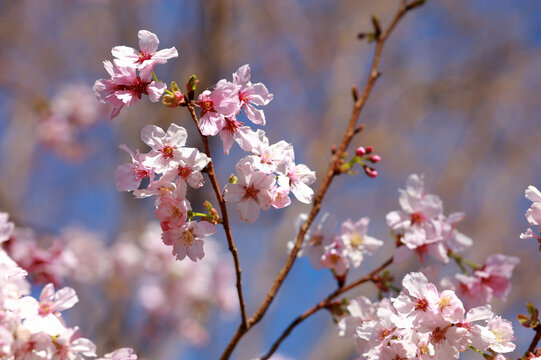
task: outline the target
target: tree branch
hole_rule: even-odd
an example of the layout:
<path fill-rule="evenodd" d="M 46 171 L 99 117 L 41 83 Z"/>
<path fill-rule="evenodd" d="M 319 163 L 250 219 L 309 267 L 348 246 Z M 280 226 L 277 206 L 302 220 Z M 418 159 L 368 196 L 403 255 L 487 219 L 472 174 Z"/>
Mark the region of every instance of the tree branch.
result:
<path fill-rule="evenodd" d="M 202 139 L 206 155 L 211 159 L 208 165 L 208 174 L 221 210 L 222 223 L 223 225 L 227 240 L 229 249 L 232 254 L 234 262 L 236 274 L 236 284 L 242 320 L 240 328 L 247 328 L 248 324 L 246 309 L 242 288 L 241 271 L 240 263 L 237 250 L 234 243 L 230 227 L 225 200 L 224 200 L 214 172 L 213 161 L 211 155 L 207 137 L 202 134 L 198 126 L 199 122 L 195 111 L 193 103 L 189 102 L 188 105 L 188 109 Z"/>
<path fill-rule="evenodd" d="M 529 353 L 535 353 L 535 350 L 537 345 L 541 339 L 541 325 L 537 325 L 533 330 L 537 331 L 536 332 L 535 335 L 530 344 L 528 349 L 525 354 L 526 357 Z"/>
<path fill-rule="evenodd" d="M 299 316 L 285 329 L 281 335 L 273 344 L 271 348 L 260 360 L 266 360 L 274 353 L 295 327 L 301 323 L 306 319 L 320 310 L 327 307 L 331 302 L 333 300 L 340 295 L 368 281 L 374 281 L 376 275 L 389 266 L 393 260 L 393 256 L 391 258 L 367 275 L 335 291 L 317 304 Z"/>
<path fill-rule="evenodd" d="M 375 40 L 376 44 L 375 51 L 368 79 L 360 98 L 354 104 L 347 128 L 341 143 L 331 160 L 324 178 L 315 196 L 312 208 L 307 219 L 300 229 L 294 246 L 285 263 L 274 280 L 272 285 L 260 306 L 248 320 L 247 327 L 239 327 L 228 344 L 220 359 L 223 360 L 229 359 L 233 351 L 240 340 L 245 333 L 261 320 L 277 293 L 292 267 L 294 262 L 301 247 L 305 234 L 319 212 L 321 208 L 322 201 L 334 177 L 337 173 L 337 168 L 343 153 L 346 151 L 355 133 L 355 125 L 364 107 L 376 81 L 380 77 L 379 66 L 382 52 L 385 42 L 396 26 L 408 11 L 420 6 L 424 1 L 417 0 L 409 4 L 403 3 L 402 4 L 389 25 Z"/>

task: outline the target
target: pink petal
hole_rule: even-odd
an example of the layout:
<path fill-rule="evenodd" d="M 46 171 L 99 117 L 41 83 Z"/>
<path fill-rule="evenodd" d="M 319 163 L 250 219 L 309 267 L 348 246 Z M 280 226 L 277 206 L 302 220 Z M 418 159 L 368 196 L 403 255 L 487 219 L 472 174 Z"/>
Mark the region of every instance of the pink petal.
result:
<path fill-rule="evenodd" d="M 140 30 L 138 33 L 139 41 L 139 45 L 141 52 L 153 54 L 157 51 L 159 43 L 159 40 L 155 34 L 149 31 L 145 30 Z"/>
<path fill-rule="evenodd" d="M 153 57 L 152 58 L 156 63 L 160 63 L 161 64 L 166 63 L 168 59 L 174 58 L 178 57 L 178 52 L 176 48 L 174 47 L 170 47 L 172 48 L 163 49 L 155 53 Z"/>

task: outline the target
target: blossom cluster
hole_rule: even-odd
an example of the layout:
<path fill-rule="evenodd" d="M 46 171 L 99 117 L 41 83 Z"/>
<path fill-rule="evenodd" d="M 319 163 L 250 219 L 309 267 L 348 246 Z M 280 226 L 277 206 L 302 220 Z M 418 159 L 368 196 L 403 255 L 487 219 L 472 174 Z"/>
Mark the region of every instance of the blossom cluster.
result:
<path fill-rule="evenodd" d="M 340 225 L 340 233 L 335 233 L 337 222 L 334 216 L 326 212 L 317 225 L 306 233 L 300 250 L 298 256 L 307 255 L 314 268 L 319 269 L 322 267 L 331 269 L 337 277 L 343 277 L 351 267 L 356 268 L 362 264 L 365 255 L 371 255 L 384 244 L 382 241 L 369 236 L 367 234 L 369 222 L 369 218 L 364 217 L 355 222 L 349 218 Z M 297 220 L 297 227 L 300 227 L 301 223 L 305 221 L 307 214 L 301 214 Z M 291 242 L 287 245 L 291 248 L 295 245 Z"/>
<path fill-rule="evenodd" d="M 201 172 L 206 166 L 210 160 L 205 154 L 200 152 L 195 148 L 185 147 L 187 133 L 185 129 L 175 124 L 171 124 L 167 132 L 154 125 L 147 125 L 141 132 L 141 138 L 151 149 L 148 153 L 142 154 L 138 151 L 134 153 L 124 145 L 120 146 L 131 155 L 133 161 L 119 166 L 115 175 L 118 189 L 122 191 L 133 191 L 137 198 L 156 196 L 156 217 L 161 223 L 164 243 L 173 247 L 173 253 L 180 261 L 187 256 L 193 261 L 201 260 L 205 254 L 203 248 L 203 239 L 214 234 L 216 230 L 214 225 L 205 221 L 190 221 L 191 204 L 186 198 L 187 186 L 197 189 L 203 186 L 204 180 Z M 148 179 L 149 183 L 148 187 L 139 189 L 142 179 Z"/>
<path fill-rule="evenodd" d="M 439 291 L 435 285 L 429 282 L 423 273 L 414 272 L 406 275 L 402 281 L 403 291 L 395 298 L 385 298 L 373 304 L 368 298 L 362 296 L 351 301 L 347 307 L 347 315 L 338 322 L 339 335 L 355 339 L 357 351 L 366 359 L 419 359 L 423 360 L 436 359 L 443 360 L 459 358 L 461 352 L 466 351 L 472 347 L 481 352 L 488 352 L 493 358 L 504 359 L 500 354 L 514 351 L 512 323 L 494 314 L 489 306 L 476 307 L 466 311 L 461 301 L 452 290 Z"/>
<path fill-rule="evenodd" d="M 474 267 L 471 275 L 463 273 L 456 273 L 454 279 L 443 279 L 442 284 L 451 289 L 454 289 L 469 306 L 480 306 L 491 302 L 494 297 L 505 300 L 511 289 L 511 283 L 510 279 L 515 266 L 519 263 L 519 258 L 500 254 L 493 254 L 487 258 L 484 264 Z"/>
<path fill-rule="evenodd" d="M 93 88 L 96 95 L 100 101 L 112 104 L 114 108 L 111 115 L 111 119 L 117 116 L 125 105 L 129 106 L 138 102 L 143 95 L 148 95 L 151 102 L 157 102 L 166 90 L 166 86 L 163 82 L 155 80 L 154 69 L 156 64 L 164 64 L 169 59 L 178 57 L 178 52 L 174 47 L 158 51 L 159 40 L 155 34 L 146 30 L 140 30 L 138 34 L 140 50 L 125 46 L 117 46 L 112 49 L 112 54 L 115 58 L 113 62 L 106 60 L 103 65 L 110 76 L 110 79 L 100 79 L 96 81 Z"/>
<path fill-rule="evenodd" d="M 272 206 L 278 209 L 291 205 L 290 192 L 301 202 L 307 204 L 311 203 L 313 196 L 313 190 L 309 187 L 315 180 L 315 173 L 303 164 L 295 164 L 293 146 L 283 140 L 271 146 L 263 131 L 258 130 L 258 141 L 251 150 L 252 154 L 244 157 L 236 164 L 236 180 L 226 185 L 224 191 L 224 199 L 231 203 L 238 203 L 240 217 L 247 222 L 254 222 L 259 216 L 259 209 L 267 210 Z"/>
<path fill-rule="evenodd" d="M 464 213 L 454 213 L 448 216 L 443 215 L 443 205 L 441 200 L 438 196 L 426 193 L 424 189 L 424 181 L 422 176 L 411 174 L 406 184 L 406 189 L 400 190 L 399 202 L 401 210 L 393 211 L 387 214 L 386 219 L 388 225 L 395 234 L 400 245 L 397 250 L 394 259 L 395 264 L 402 262 L 414 254 L 418 256 L 422 263 L 426 254 L 433 258 L 444 263 L 449 261 L 449 252 L 460 253 L 473 244 L 472 240 L 457 230 L 456 226 L 464 217 Z"/>
<path fill-rule="evenodd" d="M 201 107 L 199 126 L 201 133 L 206 136 L 213 136 L 219 134 L 223 142 L 224 153 L 228 155 L 233 143 L 237 142 L 241 149 L 253 153 L 241 159 L 236 165 L 237 180 L 225 186 L 224 199 L 231 203 L 238 203 L 241 218 L 247 222 L 255 222 L 259 216 L 260 209 L 267 210 L 271 207 L 282 208 L 291 204 L 290 191 L 300 202 L 308 204 L 312 201 L 313 191 L 309 186 L 315 181 L 315 173 L 303 164 L 296 164 L 293 146 L 283 140 L 271 145 L 263 130 L 254 131 L 248 126 L 237 120 L 237 116 L 244 110 L 246 117 L 255 124 L 264 126 L 266 122 L 264 111 L 255 107 L 267 105 L 273 98 L 263 83 L 251 83 L 251 73 L 249 65 L 243 65 L 233 74 L 231 82 L 224 79 L 220 80 L 212 90 L 205 90 L 199 96 L 195 104 Z"/>
<path fill-rule="evenodd" d="M 2 316 L 0 316 L 0 359 L 47 359 L 56 360 L 65 359 L 80 360 L 90 357 L 96 357 L 96 347 L 91 340 L 80 336 L 78 327 L 68 327 L 62 317 L 61 312 L 74 306 L 79 301 L 75 291 L 67 286 L 55 292 L 53 284 L 49 283 L 42 289 L 39 300 L 30 296 L 30 285 L 26 278 L 27 274 L 4 250 L 0 248 L 0 308 Z M 9 222 L 7 214 L 0 213 L 0 245 L 10 238 L 14 229 L 13 223 Z M 136 356 L 131 349 L 124 348 L 106 355 L 100 359 L 129 360 L 137 360 Z"/>
<path fill-rule="evenodd" d="M 60 235 L 48 239 L 51 244 L 47 249 L 40 245 L 38 237 L 29 229 L 14 227 L 12 223 L 7 221 L 7 214 L 0 213 L 0 236 L 4 239 L 0 245 L 0 251 L 4 252 L 20 267 L 28 274 L 27 278 L 34 283 L 58 286 L 67 281 L 76 289 L 108 285 L 112 283 L 123 284 L 122 289 L 110 294 L 118 302 L 132 303 L 136 305 L 141 325 L 131 338 L 146 338 L 146 328 L 154 323 L 159 323 L 174 331 L 169 331 L 168 336 L 182 335 L 187 344 L 199 346 L 206 344 L 209 338 L 205 324 L 207 315 L 211 308 L 218 307 L 224 314 L 233 313 L 237 308 L 234 276 L 229 258 L 220 254 L 219 247 L 212 241 L 208 241 L 205 261 L 197 264 L 177 261 L 171 256 L 169 248 L 163 244 L 160 238 L 162 230 L 158 223 L 150 223 L 140 234 L 122 233 L 110 248 L 99 235 L 80 228 L 71 227 L 64 229 Z M 170 303 L 169 298 L 183 299 Z M 195 280 L 199 286 L 193 286 Z"/>
<path fill-rule="evenodd" d="M 224 153 L 228 154 L 234 142 L 238 143 L 241 149 L 252 154 L 244 157 L 236 165 L 237 175 L 232 182 L 225 186 L 223 197 L 227 202 L 238 204 L 241 218 L 248 222 L 254 222 L 259 216 L 260 209 L 267 210 L 271 207 L 282 208 L 292 203 L 288 193 L 293 193 L 302 203 L 312 202 L 313 190 L 308 186 L 315 181 L 315 173 L 303 164 L 296 164 L 292 145 L 284 141 L 271 145 L 263 130 L 254 131 L 236 119 L 243 110 L 249 120 L 258 125 L 266 124 L 264 112 L 256 107 L 267 105 L 273 97 L 262 83 L 252 84 L 249 65 L 243 65 L 234 73 L 232 82 L 222 79 L 210 90 L 204 90 L 193 104 L 201 108 L 200 119 L 196 121 L 203 136 L 214 136 L 219 134 L 223 142 Z M 210 208 L 208 216 L 203 216 L 201 221 L 191 221 L 195 214 L 186 196 L 188 186 L 197 189 L 204 185 L 202 173 L 211 160 L 208 156 L 194 148 L 185 147 L 187 135 L 186 129 L 172 123 L 167 132 L 154 125 L 147 125 L 141 132 L 141 139 L 152 149 L 147 153 L 134 152 L 124 145 L 120 147 L 131 155 L 132 161 L 119 166 L 115 175 L 117 186 L 120 191 L 132 191 L 137 198 L 156 196 L 156 216 L 162 226 L 164 243 L 173 247 L 173 253 L 180 261 L 186 257 L 196 262 L 204 257 L 203 239 L 216 232 L 214 225 L 220 220 L 216 211 Z M 94 88 L 99 99 L 108 101 L 115 105 L 114 117 L 124 104 L 128 105 L 143 93 L 149 93 L 152 101 L 157 101 L 164 91 L 158 94 L 153 83 L 137 84 L 132 82 L 149 80 L 156 63 L 162 63 L 177 55 L 175 48 L 157 51 L 158 41 L 155 35 L 142 29 L 139 33 L 141 51 L 125 47 L 114 47 L 112 53 L 117 59 L 113 65 L 106 63 L 112 77 L 108 80 L 98 80 Z M 167 94 L 175 99 L 186 99 L 175 84 Z M 141 188 L 143 180 L 148 181 L 148 186 Z M 142 75 L 134 78 L 136 70 Z"/>

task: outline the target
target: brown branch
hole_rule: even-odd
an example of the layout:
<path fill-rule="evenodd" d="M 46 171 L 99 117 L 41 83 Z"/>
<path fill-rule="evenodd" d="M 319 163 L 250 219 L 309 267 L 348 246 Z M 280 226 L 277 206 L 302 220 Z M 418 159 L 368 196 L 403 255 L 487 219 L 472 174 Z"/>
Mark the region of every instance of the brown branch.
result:
<path fill-rule="evenodd" d="M 244 334 L 253 326 L 259 322 L 266 312 L 286 277 L 291 269 L 301 247 L 305 234 L 319 212 L 324 197 L 329 187 L 332 180 L 337 173 L 338 166 L 343 154 L 346 150 L 355 134 L 355 125 L 363 109 L 376 81 L 381 74 L 378 70 L 382 52 L 385 42 L 396 26 L 408 11 L 421 5 L 425 0 L 417 0 L 409 4 L 403 2 L 389 25 L 375 40 L 376 44 L 375 51 L 368 79 L 360 98 L 355 101 L 351 116 L 344 136 L 340 145 L 330 161 L 328 169 L 318 190 L 315 196 L 312 208 L 307 219 L 299 231 L 295 244 L 288 257 L 285 263 L 275 278 L 273 283 L 260 306 L 249 319 L 246 327 L 240 326 L 235 333 L 225 349 L 220 359 L 223 360 L 229 359 L 236 346 Z"/>
<path fill-rule="evenodd" d="M 286 328 L 278 339 L 274 343 L 269 351 L 262 357 L 259 359 L 266 360 L 276 351 L 283 341 L 287 338 L 294 328 L 306 319 L 320 310 L 327 307 L 333 299 L 357 286 L 358 286 L 369 281 L 374 281 L 376 275 L 392 264 L 393 258 L 392 256 L 391 258 L 367 275 L 345 286 L 338 289 L 314 306 L 299 316 Z"/>
<path fill-rule="evenodd" d="M 530 344 L 528 349 L 525 354 L 526 357 L 529 353 L 535 353 L 535 349 L 537 345 L 541 339 L 541 325 L 537 325 L 533 330 L 537 331 L 536 332 L 536 333 Z"/>
<path fill-rule="evenodd" d="M 208 174 L 221 210 L 222 225 L 223 225 L 227 240 L 229 249 L 232 254 L 234 262 L 236 274 L 236 284 L 242 320 L 241 324 L 239 328 L 247 328 L 248 324 L 246 309 L 242 288 L 241 271 L 240 263 L 238 253 L 234 243 L 229 222 L 225 200 L 224 200 L 214 172 L 213 161 L 211 155 L 207 137 L 202 134 L 198 126 L 199 122 L 192 103 L 188 103 L 188 109 L 202 139 L 206 154 L 210 160 L 208 164 Z"/>
<path fill-rule="evenodd" d="M 228 359 L 242 336 L 254 325 L 261 320 L 274 298 L 293 265 L 302 244 L 305 234 L 319 212 L 321 207 L 321 204 L 333 178 L 337 174 L 336 170 L 343 153 L 345 152 L 355 134 L 355 125 L 364 107 L 374 85 L 380 74 L 378 70 L 383 46 L 386 40 L 403 16 L 414 7 L 401 6 L 390 24 L 384 32 L 377 37 L 374 57 L 368 79 L 361 97 L 355 102 L 347 128 L 341 143 L 338 149 L 332 158 L 325 176 L 314 199 L 314 202 L 308 218 L 302 226 L 298 234 L 295 245 L 287 259 L 285 264 L 279 272 L 260 306 L 248 321 L 248 326 L 245 328 L 239 327 L 222 354 L 221 359 Z"/>

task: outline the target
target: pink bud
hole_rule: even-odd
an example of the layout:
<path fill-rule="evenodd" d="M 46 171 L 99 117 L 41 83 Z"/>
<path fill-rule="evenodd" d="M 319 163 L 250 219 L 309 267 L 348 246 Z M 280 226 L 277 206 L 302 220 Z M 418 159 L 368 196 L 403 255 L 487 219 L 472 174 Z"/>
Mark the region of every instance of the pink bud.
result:
<path fill-rule="evenodd" d="M 366 149 L 366 154 L 370 154 L 373 150 L 373 147 L 372 146 L 368 146 Z"/>
<path fill-rule="evenodd" d="M 360 146 L 356 149 L 356 155 L 360 157 L 361 157 L 366 154 L 366 151 L 364 147 Z"/>
<path fill-rule="evenodd" d="M 373 162 L 371 163 L 376 163 L 380 161 L 381 161 L 381 157 L 379 155 L 375 154 L 371 156 L 370 155 L 369 161 Z"/>
<path fill-rule="evenodd" d="M 364 170 L 367 175 L 372 178 L 378 177 L 377 176 L 378 174 L 377 170 L 374 169 L 368 166 L 364 166 Z"/>

